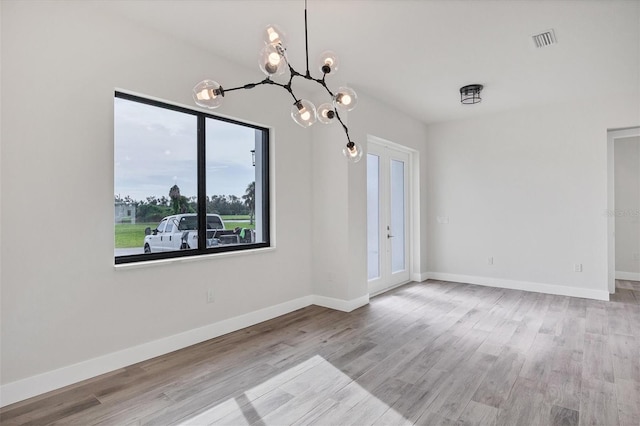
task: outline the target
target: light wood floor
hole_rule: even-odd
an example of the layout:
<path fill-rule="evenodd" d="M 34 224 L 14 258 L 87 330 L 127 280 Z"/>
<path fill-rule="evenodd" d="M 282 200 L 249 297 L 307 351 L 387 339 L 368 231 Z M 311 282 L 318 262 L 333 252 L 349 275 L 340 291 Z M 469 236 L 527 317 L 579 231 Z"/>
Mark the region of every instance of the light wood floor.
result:
<path fill-rule="evenodd" d="M 411 284 L 372 299 L 371 304 L 348 314 L 312 306 L 291 314 L 81 383 L 1 409 L 1 425 L 28 424 L 126 425 L 130 424 L 329 425 L 445 424 L 548 425 L 640 425 L 640 282 L 618 281 L 619 288 L 611 302 L 605 302 L 460 284 L 430 281 L 419 284 Z"/>

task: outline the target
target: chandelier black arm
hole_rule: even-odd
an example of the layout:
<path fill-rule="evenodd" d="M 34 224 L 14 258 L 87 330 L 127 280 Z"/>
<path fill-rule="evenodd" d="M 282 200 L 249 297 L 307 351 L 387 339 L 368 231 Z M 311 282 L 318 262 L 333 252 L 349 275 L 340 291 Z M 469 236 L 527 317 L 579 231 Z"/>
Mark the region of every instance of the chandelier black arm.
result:
<path fill-rule="evenodd" d="M 330 90 L 325 81 L 326 74 L 323 74 L 323 75 L 322 79 L 316 79 L 312 78 L 313 81 L 315 81 L 323 87 L 325 88 L 325 89 L 331 97 L 332 98 L 335 96 L 333 92 Z"/>
<path fill-rule="evenodd" d="M 259 82 L 255 83 L 250 83 L 240 86 L 227 89 L 220 87 L 220 89 L 222 96 L 227 92 L 244 89 L 252 89 L 257 86 L 266 84 L 275 85 L 283 88 L 287 90 L 293 97 L 295 102 L 299 102 L 298 101 L 291 88 L 291 78 L 288 84 L 283 84 L 273 81 L 268 77 L 263 80 Z"/>
<path fill-rule="evenodd" d="M 288 63 L 287 63 L 290 73 L 288 84 L 279 83 L 272 80 L 268 77 L 261 81 L 256 83 L 250 83 L 240 86 L 227 89 L 220 88 L 221 93 L 224 97 L 225 92 L 227 92 L 244 89 L 251 89 L 257 86 L 267 84 L 279 86 L 287 90 L 294 99 L 294 104 L 300 101 L 295 95 L 292 89 L 292 82 L 295 77 L 301 77 L 305 79 L 315 81 L 323 87 L 332 98 L 335 96 L 331 90 L 328 87 L 325 81 L 326 74 L 323 75 L 322 79 L 317 79 L 310 76 L 308 69 L 306 75 L 298 72 Z M 348 141 L 347 147 L 354 147 L 354 143 L 350 138 L 349 132 L 347 127 L 342 120 L 338 112 L 337 108 L 334 108 L 336 118 L 342 126 Z"/>
<path fill-rule="evenodd" d="M 334 109 L 337 120 L 339 121 L 343 128 L 348 141 L 347 147 L 348 146 L 350 148 L 354 146 L 354 142 L 350 140 L 349 132 L 347 127 L 342 120 L 339 115 L 339 114 L 336 107 L 335 109 Z"/>
<path fill-rule="evenodd" d="M 252 83 L 244 84 L 244 85 L 227 89 L 220 87 L 220 91 L 222 95 L 223 97 L 226 91 L 227 92 L 243 89 L 251 89 L 259 85 L 266 84 L 270 83 L 270 79 L 268 76 L 267 78 L 261 81 L 256 83 Z"/>

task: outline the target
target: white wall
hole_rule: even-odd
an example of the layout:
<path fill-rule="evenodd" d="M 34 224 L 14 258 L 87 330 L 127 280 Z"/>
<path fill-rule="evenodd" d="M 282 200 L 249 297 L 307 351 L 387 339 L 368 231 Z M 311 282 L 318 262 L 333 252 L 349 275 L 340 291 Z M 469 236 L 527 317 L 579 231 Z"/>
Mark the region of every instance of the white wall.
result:
<path fill-rule="evenodd" d="M 616 140 L 614 146 L 615 164 L 614 168 L 615 172 L 615 253 L 616 275 L 624 279 L 632 279 L 640 280 L 640 137 L 630 137 Z"/>
<path fill-rule="evenodd" d="M 1 404 L 5 404 L 215 335 L 313 302 L 350 311 L 368 301 L 366 274 L 366 217 L 365 162 L 351 166 L 341 155 L 345 137 L 339 125 L 304 130 L 289 119 L 289 94 L 271 86 L 233 93 L 216 113 L 272 127 L 274 250 L 180 262 L 163 262 L 138 268 L 113 268 L 113 94 L 116 87 L 192 107 L 191 90 L 195 83 L 208 77 L 230 86 L 256 80 L 258 69 L 245 69 L 194 47 L 91 7 L 91 2 L 39 2 L 1 1 L 2 76 L 1 167 L 2 216 L 0 220 L 1 292 Z M 364 144 L 368 133 L 422 150 L 426 126 L 361 94 L 361 101 L 349 124 L 354 140 Z M 207 289 L 214 289 L 216 303 L 206 304 Z M 415 262 L 416 273 L 427 264 L 422 254 Z M 76 213 L 69 218 L 70 205 Z"/>
<path fill-rule="evenodd" d="M 432 277 L 585 297 L 607 298 L 607 129 L 637 125 L 640 118 L 636 92 L 629 95 L 487 115 L 477 119 L 445 123 L 429 126 L 427 139 L 428 229 L 429 270 Z M 449 224 L 438 224 L 438 216 L 449 217 Z M 582 264 L 584 272 L 573 272 L 574 264 Z M 488 265 L 488 257 L 493 257 L 494 265 Z"/>
<path fill-rule="evenodd" d="M 413 158 L 412 171 L 416 174 L 413 178 L 412 199 L 414 203 L 412 228 L 411 230 L 416 246 L 412 253 L 412 279 L 417 280 L 426 279 L 427 267 L 427 234 L 426 230 L 427 222 L 427 187 L 425 183 L 427 175 L 427 165 L 425 161 L 425 142 L 427 138 L 427 126 L 423 123 L 416 120 L 368 96 L 363 94 L 356 114 L 352 114 L 351 120 L 356 130 L 353 135 L 355 140 L 366 146 L 367 136 L 374 136 L 403 146 L 413 151 Z M 358 192 L 364 194 L 360 207 L 360 214 L 366 215 L 366 168 L 362 166 L 362 172 L 353 183 L 356 187 Z M 366 275 L 366 220 L 362 222 L 362 228 L 356 231 L 365 235 L 363 245 L 359 249 L 363 251 L 365 266 L 364 271 Z"/>
<path fill-rule="evenodd" d="M 314 215 L 313 238 L 314 243 L 313 282 L 314 294 L 353 301 L 360 300 L 368 295 L 367 277 L 366 186 L 366 158 L 356 164 L 347 163 L 340 152 L 346 144 L 346 139 L 339 126 L 335 123 L 330 127 L 321 127 L 314 129 L 313 156 L 313 205 Z M 366 148 L 367 136 L 371 135 L 403 145 L 416 151 L 416 167 L 421 173 L 420 182 L 426 173 L 420 162 L 426 136 L 426 125 L 396 110 L 386 106 L 375 99 L 359 92 L 357 108 L 346 116 L 352 140 Z M 426 251 L 419 248 L 426 246 L 426 233 L 421 228 L 426 222 L 426 209 L 416 209 L 421 212 L 416 218 L 413 231 L 418 247 L 412 267 L 415 276 L 421 276 L 426 270 Z M 426 188 L 418 183 L 416 202 L 420 203 L 421 198 L 426 198 Z"/>
<path fill-rule="evenodd" d="M 229 95 L 219 113 L 275 128 L 272 149 L 274 162 L 275 250 L 255 254 L 212 258 L 186 263 L 175 262 L 136 269 L 115 270 L 113 264 L 113 92 L 117 87 L 192 106 L 191 87 L 206 76 L 231 85 L 256 80 L 259 70 L 246 70 L 188 45 L 94 10 L 90 2 L 2 2 L 2 228 L 1 384 L 5 384 L 251 312 L 311 295 L 311 234 L 308 219 L 311 214 L 310 134 L 290 120 L 288 92 L 270 86 Z M 214 288 L 216 303 L 205 303 L 208 288 Z M 272 101 L 284 108 L 271 108 Z"/>

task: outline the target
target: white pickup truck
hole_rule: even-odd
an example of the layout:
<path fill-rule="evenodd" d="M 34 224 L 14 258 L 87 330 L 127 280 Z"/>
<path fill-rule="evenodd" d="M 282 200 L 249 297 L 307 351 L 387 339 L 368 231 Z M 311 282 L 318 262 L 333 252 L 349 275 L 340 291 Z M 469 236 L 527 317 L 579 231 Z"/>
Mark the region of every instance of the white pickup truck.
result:
<path fill-rule="evenodd" d="M 145 229 L 144 248 L 144 253 L 151 253 L 182 250 L 197 248 L 198 244 L 197 221 L 197 214 L 178 214 L 163 218 L 156 228 L 152 230 L 149 226 Z M 207 247 L 216 246 L 222 244 L 237 244 L 242 242 L 239 233 L 233 230 L 226 230 L 222 218 L 216 214 L 207 214 Z"/>

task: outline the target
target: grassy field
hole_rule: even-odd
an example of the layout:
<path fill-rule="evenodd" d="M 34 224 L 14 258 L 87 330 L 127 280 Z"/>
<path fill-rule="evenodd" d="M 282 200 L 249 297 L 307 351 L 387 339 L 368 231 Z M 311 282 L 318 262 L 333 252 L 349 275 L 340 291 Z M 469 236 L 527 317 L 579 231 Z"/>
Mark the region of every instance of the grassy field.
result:
<path fill-rule="evenodd" d="M 221 215 L 221 218 L 225 221 L 230 220 L 228 221 L 241 220 L 250 220 L 250 216 L 248 215 Z"/>
<path fill-rule="evenodd" d="M 134 248 L 143 246 L 144 238 L 144 230 L 149 226 L 152 230 L 158 225 L 157 221 L 152 223 L 120 224 L 115 224 L 115 248 Z M 237 227 L 255 229 L 255 225 L 251 225 L 247 222 L 237 222 L 237 220 L 248 220 L 249 216 L 222 216 L 226 229 L 233 229 Z"/>
<path fill-rule="evenodd" d="M 121 224 L 115 224 L 115 248 L 127 248 L 142 247 L 144 240 L 144 231 L 146 227 L 151 227 L 152 229 L 156 227 L 158 223 L 152 223 Z"/>

